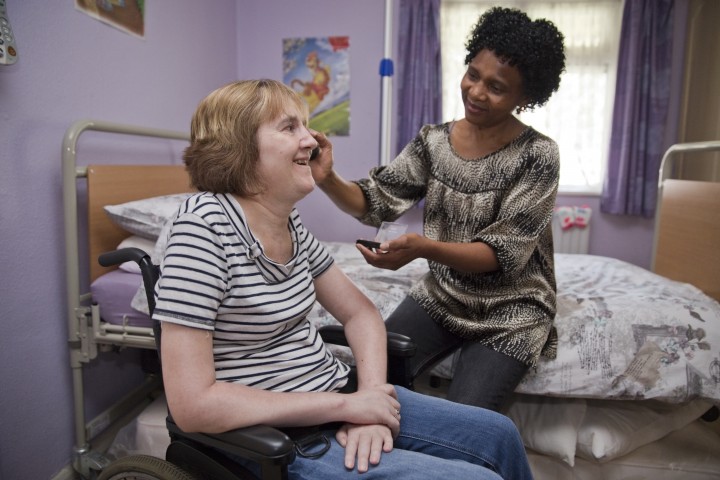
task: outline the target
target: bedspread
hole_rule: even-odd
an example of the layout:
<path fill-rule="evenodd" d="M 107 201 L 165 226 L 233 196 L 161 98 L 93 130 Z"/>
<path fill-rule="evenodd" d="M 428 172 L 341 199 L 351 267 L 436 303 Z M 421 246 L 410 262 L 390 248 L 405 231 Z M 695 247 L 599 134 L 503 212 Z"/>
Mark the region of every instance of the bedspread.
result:
<path fill-rule="evenodd" d="M 535 371 L 531 371 L 520 384 L 517 392 L 576 397 L 634 399 L 651 398 L 677 402 L 699 397 L 720 401 L 720 304 L 691 285 L 672 281 L 641 268 L 616 259 L 590 255 L 556 254 L 556 273 L 558 284 L 558 313 L 555 321 L 560 339 L 558 355 L 555 360 L 542 359 Z"/>

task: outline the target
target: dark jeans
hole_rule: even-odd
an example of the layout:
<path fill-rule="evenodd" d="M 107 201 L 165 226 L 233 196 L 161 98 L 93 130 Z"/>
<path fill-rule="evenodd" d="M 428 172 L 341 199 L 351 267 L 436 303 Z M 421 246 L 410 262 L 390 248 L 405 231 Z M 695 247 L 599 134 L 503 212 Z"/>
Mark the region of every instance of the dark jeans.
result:
<path fill-rule="evenodd" d="M 417 353 L 410 362 L 414 378 L 460 347 L 460 352 L 448 393 L 448 399 L 460 403 L 500 411 L 527 371 L 529 367 L 520 361 L 475 342 L 466 341 L 449 332 L 434 321 L 428 315 L 416 301 L 408 296 L 403 301 L 389 317 L 386 322 L 387 330 L 409 336 L 417 344 Z"/>

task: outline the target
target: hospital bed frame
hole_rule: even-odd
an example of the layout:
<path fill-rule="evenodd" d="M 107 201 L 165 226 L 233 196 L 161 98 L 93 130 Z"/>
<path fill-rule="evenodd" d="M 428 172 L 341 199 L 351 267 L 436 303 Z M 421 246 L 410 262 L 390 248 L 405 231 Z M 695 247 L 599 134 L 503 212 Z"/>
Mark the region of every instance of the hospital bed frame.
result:
<path fill-rule="evenodd" d="M 82 287 L 105 271 L 96 263 L 99 253 L 115 247 L 128 234 L 112 224 L 102 210 L 103 205 L 91 204 L 90 190 L 103 190 L 105 198 L 116 198 L 118 203 L 146 197 L 147 193 L 139 190 L 131 177 L 119 182 L 110 167 L 100 166 L 96 169 L 110 169 L 97 184 L 88 184 L 88 226 L 97 231 L 108 232 L 100 239 L 89 236 L 88 255 L 89 280 L 81 270 L 81 246 L 79 225 L 78 182 L 87 179 L 89 167 L 77 165 L 77 150 L 79 138 L 88 131 L 160 139 L 189 141 L 189 133 L 125 125 L 109 122 L 85 119 L 73 123 L 66 131 L 62 144 L 62 164 L 65 243 L 68 341 L 72 374 L 75 434 L 73 468 L 85 478 L 91 478 L 109 462 L 101 452 L 91 449 L 90 440 L 111 425 L 116 423 L 144 402 L 149 403 L 151 394 L 162 385 L 158 377 L 149 374 L 142 384 L 90 421 L 86 421 L 83 379 L 83 367 L 95 359 L 99 350 L 109 349 L 115 346 L 155 349 L 151 328 L 100 324 L 98 306 L 90 304 L 91 296 L 88 291 L 81 292 Z M 182 166 L 175 166 L 175 178 L 168 181 L 168 166 L 135 166 L 139 178 L 156 182 L 155 195 L 178 193 L 178 178 L 185 174 Z"/>

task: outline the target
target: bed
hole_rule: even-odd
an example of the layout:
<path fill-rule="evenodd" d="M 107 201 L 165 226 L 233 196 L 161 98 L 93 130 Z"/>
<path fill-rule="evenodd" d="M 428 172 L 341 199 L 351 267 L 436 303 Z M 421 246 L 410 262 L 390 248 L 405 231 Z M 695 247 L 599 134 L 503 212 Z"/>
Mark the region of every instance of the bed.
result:
<path fill-rule="evenodd" d="M 720 477 L 720 427 L 699 418 L 720 403 L 720 261 L 717 248 L 720 243 L 720 184 L 670 180 L 663 172 L 654 249 L 654 273 L 615 259 L 590 255 L 557 254 L 559 357 L 554 361 L 543 361 L 523 380 L 507 413 L 519 426 L 537 479 L 573 479 L 664 478 L 707 479 Z M 72 126 L 63 149 L 68 263 L 68 316 L 72 365 L 76 377 L 103 347 L 155 348 L 151 326 L 137 291 L 141 281 L 132 264 L 113 270 L 103 269 L 94 261 L 99 253 L 123 246 L 138 246 L 157 256 L 162 228 L 190 189 L 184 169 L 180 166 L 112 165 L 77 167 L 74 151 L 78 135 L 87 130 L 183 140 L 186 134 L 85 121 Z M 402 299 L 413 282 L 427 272 L 425 261 L 417 260 L 395 272 L 369 268 L 351 243 L 325 242 L 338 263 L 387 316 Z M 158 386 L 149 375 L 149 381 L 126 399 L 126 403 L 142 401 L 150 404 L 137 419 L 121 429 L 106 456 L 111 458 L 127 454 L 148 453 L 161 456 L 167 440 L 162 396 L 147 398 Z M 88 443 L 97 420 L 85 421 L 82 411 L 82 385 L 75 387 L 77 470 L 84 475 L 96 462 Z M 432 369 L 439 388 L 427 387 L 428 393 L 443 395 L 442 384 L 452 377 L 452 356 Z M 720 148 L 720 141 L 676 146 L 666 154 L 664 173 L 676 153 Z M 317 305 L 310 317 L 318 326 L 336 322 L 329 314 Z M 78 223 L 77 201 L 88 204 L 87 232 Z M 81 257 L 78 238 L 86 234 L 88 260 Z M 81 273 L 88 275 L 89 291 L 81 293 Z M 346 349 L 335 353 L 352 362 Z M 86 190 L 77 186 L 86 181 Z"/>

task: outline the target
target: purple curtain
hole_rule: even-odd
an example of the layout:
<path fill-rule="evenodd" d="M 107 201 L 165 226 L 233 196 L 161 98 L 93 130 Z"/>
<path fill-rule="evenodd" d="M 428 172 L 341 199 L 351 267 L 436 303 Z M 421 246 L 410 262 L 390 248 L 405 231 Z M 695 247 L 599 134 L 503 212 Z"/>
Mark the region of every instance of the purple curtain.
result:
<path fill-rule="evenodd" d="M 440 122 L 442 117 L 442 103 L 440 40 L 440 0 L 401 0 L 399 11 L 398 55 L 399 53 L 397 90 L 398 94 L 398 112 L 396 116 L 398 123 L 396 131 L 396 154 L 416 135 L 423 124 Z"/>
<path fill-rule="evenodd" d="M 656 205 L 658 172 L 663 153 L 677 138 L 677 115 L 668 115 L 680 95 L 681 84 L 674 72 L 683 69 L 681 49 L 677 48 L 678 43 L 684 44 L 684 35 L 676 37 L 674 46 L 673 22 L 685 22 L 687 15 L 687 5 L 685 0 L 634 0 L 625 2 L 622 24 L 608 168 L 604 182 L 600 208 L 603 213 L 653 217 Z"/>

